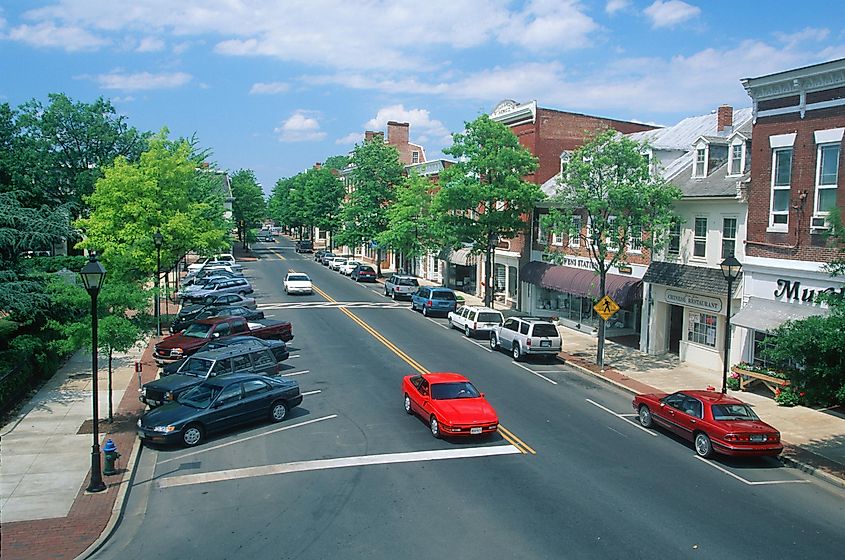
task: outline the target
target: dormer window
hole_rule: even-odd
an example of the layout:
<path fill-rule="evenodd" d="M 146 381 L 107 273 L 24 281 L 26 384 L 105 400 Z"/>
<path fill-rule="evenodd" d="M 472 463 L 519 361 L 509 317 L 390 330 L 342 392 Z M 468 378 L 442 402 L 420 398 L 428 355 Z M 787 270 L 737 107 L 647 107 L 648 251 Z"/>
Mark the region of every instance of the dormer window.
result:
<path fill-rule="evenodd" d="M 707 160 L 706 147 L 700 147 L 696 149 L 696 158 L 694 172 L 693 177 L 705 177 L 706 175 Z"/>
<path fill-rule="evenodd" d="M 412 151 L 412 164 L 416 164 L 419 163 L 420 160 L 418 151 Z"/>
<path fill-rule="evenodd" d="M 743 171 L 744 165 L 743 167 L 744 144 L 740 139 L 731 145 L 730 152 L 729 175 L 741 175 Z"/>

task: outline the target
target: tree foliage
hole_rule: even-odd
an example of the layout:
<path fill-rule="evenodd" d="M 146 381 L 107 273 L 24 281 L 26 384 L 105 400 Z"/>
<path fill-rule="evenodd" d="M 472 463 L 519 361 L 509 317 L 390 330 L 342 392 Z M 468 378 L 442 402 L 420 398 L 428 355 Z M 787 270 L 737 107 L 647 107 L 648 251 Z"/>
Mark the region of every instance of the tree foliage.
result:
<path fill-rule="evenodd" d="M 306 201 L 305 206 L 307 213 L 305 221 L 307 226 L 320 228 L 325 231 L 333 232 L 338 228 L 341 203 L 344 193 L 343 185 L 337 176 L 329 169 L 324 167 L 319 169 L 311 169 L 305 172 L 304 190 Z"/>
<path fill-rule="evenodd" d="M 404 179 L 395 189 L 395 201 L 387 209 L 388 225 L 386 230 L 377 235 L 376 240 L 379 245 L 393 249 L 399 252 L 406 258 L 418 257 L 440 249 L 442 244 L 437 217 L 431 210 L 436 186 L 428 178 L 413 174 Z"/>
<path fill-rule="evenodd" d="M 247 242 L 246 232 L 267 215 L 267 208 L 262 190 L 252 170 L 240 169 L 231 176 L 231 186 L 234 199 L 232 206 L 233 210 L 233 218 L 239 231 L 239 237 L 242 241 Z"/>

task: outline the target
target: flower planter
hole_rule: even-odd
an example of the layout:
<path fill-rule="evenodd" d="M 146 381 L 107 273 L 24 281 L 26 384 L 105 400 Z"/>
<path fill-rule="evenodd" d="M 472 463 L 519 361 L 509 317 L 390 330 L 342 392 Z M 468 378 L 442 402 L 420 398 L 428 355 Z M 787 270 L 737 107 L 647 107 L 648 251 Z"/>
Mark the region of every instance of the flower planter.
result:
<path fill-rule="evenodd" d="M 732 366 L 731 371 L 739 375 L 740 385 L 740 389 L 744 391 L 751 385 L 755 383 L 761 383 L 765 386 L 775 395 L 779 388 L 791 385 L 789 380 L 750 370 L 744 369 L 738 366 Z"/>

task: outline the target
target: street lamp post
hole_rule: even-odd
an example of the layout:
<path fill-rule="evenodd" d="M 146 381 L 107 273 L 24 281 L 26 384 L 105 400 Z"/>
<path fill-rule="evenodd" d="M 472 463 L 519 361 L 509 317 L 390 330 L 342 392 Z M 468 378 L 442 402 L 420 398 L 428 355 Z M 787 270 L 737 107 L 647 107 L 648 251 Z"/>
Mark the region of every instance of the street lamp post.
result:
<path fill-rule="evenodd" d="M 157 263 L 155 281 L 155 302 L 154 309 L 156 317 L 157 329 L 157 335 L 162 336 L 160 309 L 160 295 L 159 291 L 160 287 L 160 255 L 163 242 L 163 236 L 158 230 L 153 236 L 153 238 L 157 253 Z"/>
<path fill-rule="evenodd" d="M 91 298 L 92 332 L 92 354 L 93 406 L 93 434 L 92 457 L 91 476 L 87 491 L 92 492 L 100 492 L 105 490 L 106 486 L 102 479 L 100 453 L 98 422 L 99 417 L 98 398 L 98 329 L 97 298 L 106 274 L 106 270 L 96 258 L 96 254 L 92 252 L 88 263 L 84 265 L 80 272 L 83 283 Z"/>
<path fill-rule="evenodd" d="M 733 294 L 733 283 L 738 277 L 741 271 L 742 267 L 741 263 L 731 254 L 719 265 L 727 282 L 727 294 L 726 319 L 724 349 L 722 391 L 723 394 L 727 392 L 727 375 L 731 344 L 731 334 L 730 330 L 731 324 L 731 305 Z"/>

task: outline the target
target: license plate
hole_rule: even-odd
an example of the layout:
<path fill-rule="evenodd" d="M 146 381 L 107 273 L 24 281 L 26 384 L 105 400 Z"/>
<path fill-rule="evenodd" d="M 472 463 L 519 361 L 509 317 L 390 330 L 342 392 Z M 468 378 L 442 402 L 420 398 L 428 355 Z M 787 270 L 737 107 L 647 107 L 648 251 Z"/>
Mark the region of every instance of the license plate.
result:
<path fill-rule="evenodd" d="M 543 347 L 550 347 L 551 345 L 551 341 L 545 340 L 541 341 L 540 342 L 540 346 Z"/>
<path fill-rule="evenodd" d="M 750 437 L 750 441 L 755 442 L 765 442 L 768 438 L 764 435 L 751 435 Z"/>
<path fill-rule="evenodd" d="M 482 432 L 482 428 L 480 427 L 472 427 L 470 430 L 470 434 L 474 435 L 481 434 Z"/>

